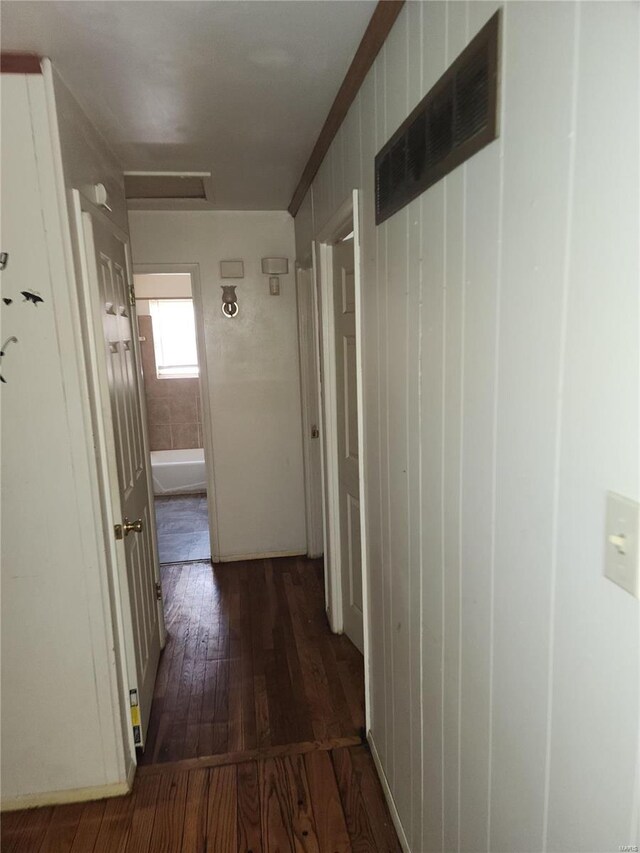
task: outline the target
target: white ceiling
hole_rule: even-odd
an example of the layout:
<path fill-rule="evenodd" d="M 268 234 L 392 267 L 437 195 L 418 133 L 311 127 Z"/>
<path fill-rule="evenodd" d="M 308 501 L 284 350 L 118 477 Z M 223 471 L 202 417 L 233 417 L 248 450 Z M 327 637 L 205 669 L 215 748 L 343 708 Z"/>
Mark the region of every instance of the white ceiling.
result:
<path fill-rule="evenodd" d="M 1 49 L 33 51 L 50 58 L 89 116 L 107 138 L 125 170 L 212 171 L 215 207 L 222 209 L 282 209 L 286 208 L 333 100 L 376 5 L 375 0 L 281 0 L 242 2 L 235 0 L 32 0 L 3 0 Z"/>

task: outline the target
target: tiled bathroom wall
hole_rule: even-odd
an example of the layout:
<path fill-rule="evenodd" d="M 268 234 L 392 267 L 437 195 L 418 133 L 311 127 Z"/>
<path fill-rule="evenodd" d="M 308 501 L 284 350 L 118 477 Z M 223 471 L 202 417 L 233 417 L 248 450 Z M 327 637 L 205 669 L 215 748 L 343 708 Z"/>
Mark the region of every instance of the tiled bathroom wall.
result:
<path fill-rule="evenodd" d="M 156 378 L 152 323 L 151 316 L 138 316 L 140 336 L 145 339 L 140 342 L 147 409 L 150 450 L 159 450 L 197 448 L 203 447 L 202 420 L 202 411 L 199 386 L 199 380 L 194 378 L 166 378 L 160 379 Z"/>

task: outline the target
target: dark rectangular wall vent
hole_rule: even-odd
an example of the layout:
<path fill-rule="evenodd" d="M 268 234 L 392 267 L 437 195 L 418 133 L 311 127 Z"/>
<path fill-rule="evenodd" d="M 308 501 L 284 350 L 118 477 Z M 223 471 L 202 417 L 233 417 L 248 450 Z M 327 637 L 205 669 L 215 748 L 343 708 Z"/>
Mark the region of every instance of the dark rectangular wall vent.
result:
<path fill-rule="evenodd" d="M 498 136 L 498 53 L 500 12 L 498 11 L 468 45 L 383 147 L 375 158 L 376 224 L 380 224 L 408 203 Z"/>

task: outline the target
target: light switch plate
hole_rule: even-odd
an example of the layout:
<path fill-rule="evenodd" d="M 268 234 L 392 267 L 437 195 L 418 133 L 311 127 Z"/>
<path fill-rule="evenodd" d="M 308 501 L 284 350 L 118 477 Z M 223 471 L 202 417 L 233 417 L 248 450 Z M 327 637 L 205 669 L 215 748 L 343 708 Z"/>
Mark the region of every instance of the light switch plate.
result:
<path fill-rule="evenodd" d="M 605 549 L 605 576 L 636 597 L 640 599 L 640 550 L 639 546 L 640 524 L 640 503 L 612 492 L 608 492 L 606 510 Z"/>

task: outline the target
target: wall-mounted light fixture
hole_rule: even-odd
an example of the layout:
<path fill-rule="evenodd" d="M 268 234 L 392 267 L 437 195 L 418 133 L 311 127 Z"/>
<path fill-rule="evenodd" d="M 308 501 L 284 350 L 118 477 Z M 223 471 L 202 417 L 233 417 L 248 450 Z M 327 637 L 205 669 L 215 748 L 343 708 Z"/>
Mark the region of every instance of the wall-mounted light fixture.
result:
<path fill-rule="evenodd" d="M 236 293 L 236 286 L 230 285 L 222 285 L 221 288 L 223 292 L 222 297 L 222 312 L 225 317 L 232 318 L 236 316 L 239 310 Z"/>
<path fill-rule="evenodd" d="M 288 274 L 288 258 L 275 258 L 262 258 L 262 273 L 269 276 L 269 290 L 270 294 L 276 296 L 280 295 L 280 283 L 279 276 Z"/>

